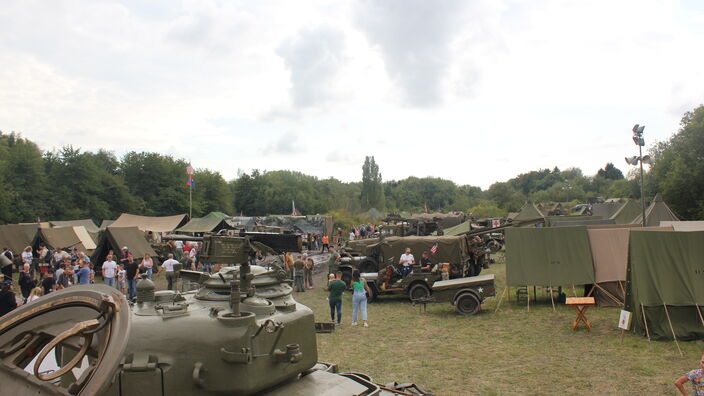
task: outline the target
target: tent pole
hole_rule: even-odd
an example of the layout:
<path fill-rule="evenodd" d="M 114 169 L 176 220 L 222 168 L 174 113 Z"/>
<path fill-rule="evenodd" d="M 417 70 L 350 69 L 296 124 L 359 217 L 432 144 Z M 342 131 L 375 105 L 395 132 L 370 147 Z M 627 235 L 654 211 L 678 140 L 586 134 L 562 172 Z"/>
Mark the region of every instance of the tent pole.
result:
<path fill-rule="evenodd" d="M 552 286 L 548 286 L 550 287 L 550 295 L 553 311 L 554 312 L 556 311 L 555 306 L 555 302 L 554 302 Z"/>
<path fill-rule="evenodd" d="M 501 305 L 501 303 L 507 291 L 508 287 L 506 287 L 501 295 L 501 296 L 497 304 L 497 306 L 495 310 L 495 313 L 498 312 Z"/>
<path fill-rule="evenodd" d="M 577 297 L 576 289 L 574 285 L 572 285 L 572 286 L 574 297 Z"/>
<path fill-rule="evenodd" d="M 677 347 L 681 357 L 683 354 L 681 350 L 674 331 L 670 318 L 667 308 L 666 304 L 662 305 L 664 306 L 668 321 L 670 328 L 672 332 L 673 338 L 675 342 Z"/>
<path fill-rule="evenodd" d="M 624 296 L 624 300 L 626 295 L 624 288 L 622 284 L 622 281 L 618 281 L 619 286 Z"/>
<path fill-rule="evenodd" d="M 622 307 L 625 306 L 623 305 L 625 304 L 620 301 L 614 296 L 603 288 L 597 284 L 595 282 L 595 287 L 597 287 L 611 299 Z"/>
<path fill-rule="evenodd" d="M 530 295 L 529 290 L 527 285 L 526 287 L 527 305 L 527 309 L 529 313 L 530 311 Z"/>
<path fill-rule="evenodd" d="M 695 304 L 695 305 L 697 308 L 698 314 L 703 325 L 704 325 L 704 317 L 702 317 L 702 315 L 699 305 Z"/>
<path fill-rule="evenodd" d="M 649 342 L 650 344 L 651 340 L 649 333 L 646 316 L 644 308 L 644 307 L 641 303 L 641 308 L 644 320 L 645 327 L 646 333 Z"/>

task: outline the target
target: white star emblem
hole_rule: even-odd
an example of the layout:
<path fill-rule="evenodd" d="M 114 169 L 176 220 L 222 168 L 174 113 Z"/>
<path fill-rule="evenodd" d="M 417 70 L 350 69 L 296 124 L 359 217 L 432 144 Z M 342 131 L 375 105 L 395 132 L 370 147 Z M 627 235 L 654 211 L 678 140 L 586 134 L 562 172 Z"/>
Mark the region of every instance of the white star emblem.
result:
<path fill-rule="evenodd" d="M 481 287 L 479 287 L 478 290 L 479 293 L 483 293 L 483 288 Z"/>

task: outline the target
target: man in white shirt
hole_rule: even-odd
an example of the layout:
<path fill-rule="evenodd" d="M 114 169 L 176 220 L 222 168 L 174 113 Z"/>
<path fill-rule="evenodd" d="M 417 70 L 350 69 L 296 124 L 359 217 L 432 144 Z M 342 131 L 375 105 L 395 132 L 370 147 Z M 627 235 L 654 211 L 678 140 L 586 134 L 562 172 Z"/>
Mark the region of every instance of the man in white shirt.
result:
<path fill-rule="evenodd" d="M 401 273 L 404 278 L 411 272 L 412 266 L 415 262 L 414 257 L 411 253 L 411 249 L 406 247 L 405 253 L 400 256 L 399 264 L 402 265 Z"/>
<path fill-rule="evenodd" d="M 117 263 L 113 259 L 112 255 L 108 255 L 105 261 L 102 266 L 102 276 L 104 280 L 105 285 L 112 286 L 110 287 L 115 287 L 115 283 L 117 271 Z"/>
<path fill-rule="evenodd" d="M 175 277 L 174 265 L 180 263 L 173 258 L 173 254 L 168 254 L 168 259 L 162 263 L 161 268 L 165 270 L 166 272 L 167 287 L 169 290 L 173 290 L 174 283 Z"/>
<path fill-rule="evenodd" d="M 188 254 L 190 265 L 189 263 L 191 271 L 192 270 L 196 270 L 196 260 L 197 250 L 195 246 L 193 246 L 189 251 L 189 256 Z"/>

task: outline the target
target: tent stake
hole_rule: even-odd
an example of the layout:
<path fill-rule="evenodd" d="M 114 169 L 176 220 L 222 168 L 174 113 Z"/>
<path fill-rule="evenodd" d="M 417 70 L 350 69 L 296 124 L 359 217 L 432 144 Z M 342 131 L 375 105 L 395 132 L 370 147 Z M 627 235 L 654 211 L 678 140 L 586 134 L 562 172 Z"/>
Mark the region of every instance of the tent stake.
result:
<path fill-rule="evenodd" d="M 554 299 L 553 298 L 553 293 L 552 286 L 548 286 L 550 287 L 550 295 L 553 311 L 554 312 L 556 312 Z"/>
<path fill-rule="evenodd" d="M 501 296 L 497 304 L 497 306 L 495 310 L 495 313 L 498 312 L 501 305 L 503 299 L 506 293 L 507 293 L 508 287 L 506 287 L 501 295 Z M 510 299 L 510 296 L 509 297 Z"/>
<path fill-rule="evenodd" d="M 651 340 L 649 333 L 646 316 L 644 308 L 644 307 L 641 303 L 641 307 L 644 320 L 645 327 L 646 333 L 649 342 L 650 344 Z"/>
<path fill-rule="evenodd" d="M 672 332 L 673 338 L 675 342 L 677 347 L 681 357 L 683 354 L 680 348 L 674 331 L 670 318 L 667 308 L 666 304 L 662 305 L 664 306 L 668 321 L 670 327 Z"/>

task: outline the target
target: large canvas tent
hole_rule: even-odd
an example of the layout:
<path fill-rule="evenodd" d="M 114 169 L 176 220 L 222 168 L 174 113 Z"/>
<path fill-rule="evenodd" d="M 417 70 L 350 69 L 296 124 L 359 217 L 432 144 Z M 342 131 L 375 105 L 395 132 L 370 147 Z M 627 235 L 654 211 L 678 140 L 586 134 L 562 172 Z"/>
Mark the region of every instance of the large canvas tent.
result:
<path fill-rule="evenodd" d="M 646 226 L 650 227 L 659 226 L 661 221 L 678 221 L 679 219 L 663 200 L 660 194 L 656 194 L 653 200 L 646 210 Z M 631 222 L 635 224 L 642 224 L 642 212 Z"/>
<path fill-rule="evenodd" d="M 455 226 L 445 229 L 442 230 L 444 236 L 454 236 L 469 232 L 471 228 L 471 221 L 468 220 Z M 436 235 L 437 231 L 432 234 Z"/>
<path fill-rule="evenodd" d="M 157 264 L 158 261 L 156 253 L 146 239 L 143 232 L 136 227 L 108 227 L 103 233 L 100 241 L 96 249 L 91 257 L 92 262 L 99 266 L 104 262 L 109 250 L 113 250 L 119 260 L 120 256 L 122 247 L 127 247 L 136 260 L 141 260 L 145 254 L 150 254 Z"/>
<path fill-rule="evenodd" d="M 667 227 L 672 227 L 676 231 L 704 231 L 704 221 L 661 221 L 659 225 Z"/>
<path fill-rule="evenodd" d="M 79 220 L 57 221 L 50 221 L 51 227 L 76 227 L 80 226 L 85 227 L 86 231 L 97 234 L 99 230 L 98 226 L 90 219 L 83 219 Z"/>
<path fill-rule="evenodd" d="M 600 218 L 613 220 L 615 224 L 628 224 L 634 221 L 642 211 L 640 205 L 631 199 L 621 199 L 615 202 L 597 203 L 592 205 L 592 215 L 602 217 Z"/>
<path fill-rule="evenodd" d="M 49 248 L 56 249 L 56 248 L 69 249 L 76 248 L 80 251 L 90 254 L 86 246 L 82 243 L 81 239 L 74 231 L 73 227 L 59 227 L 55 228 L 44 228 L 40 229 L 33 244 L 35 248 L 38 247 L 39 243 L 45 243 Z"/>
<path fill-rule="evenodd" d="M 587 229 L 593 261 L 595 281 L 598 286 L 595 290 L 595 297 L 599 306 L 622 306 L 625 298 L 625 286 L 628 262 L 629 228 L 613 228 L 609 229 Z"/>
<path fill-rule="evenodd" d="M 217 232 L 224 229 L 235 229 L 231 226 L 223 219 L 214 216 L 212 217 L 193 218 L 184 226 L 176 229 L 175 232 L 188 233 L 196 233 Z"/>
<path fill-rule="evenodd" d="M 0 225 L 0 249 L 6 247 L 12 251 L 17 259 L 20 255 L 26 247 L 32 245 L 38 230 L 38 224 L 12 224 L 10 225 Z"/>
<path fill-rule="evenodd" d="M 520 210 L 517 215 L 512 220 L 529 220 L 539 218 L 544 218 L 543 215 L 533 203 L 526 203 Z"/>
<path fill-rule="evenodd" d="M 508 286 L 560 286 L 586 284 L 594 284 L 594 272 L 586 227 L 578 227 L 554 228 L 510 228 L 506 230 L 506 262 L 507 282 Z"/>
<path fill-rule="evenodd" d="M 187 223 L 188 219 L 188 215 L 184 214 L 171 216 L 157 217 L 142 216 L 123 213 L 108 227 L 136 227 L 143 231 L 162 232 L 171 232 Z"/>
<path fill-rule="evenodd" d="M 704 304 L 704 288 L 702 262 L 704 255 L 704 232 L 686 232 L 668 231 L 654 232 L 633 229 L 630 236 L 629 259 L 629 278 L 627 284 L 626 309 L 633 314 L 633 330 L 654 339 L 673 339 L 673 332 L 678 340 L 691 340 L 704 338 L 704 321 L 700 307 Z"/>

